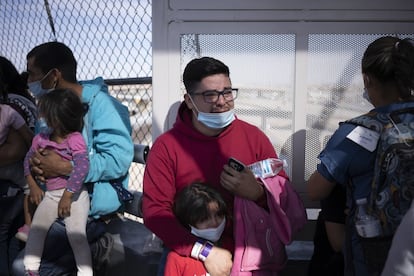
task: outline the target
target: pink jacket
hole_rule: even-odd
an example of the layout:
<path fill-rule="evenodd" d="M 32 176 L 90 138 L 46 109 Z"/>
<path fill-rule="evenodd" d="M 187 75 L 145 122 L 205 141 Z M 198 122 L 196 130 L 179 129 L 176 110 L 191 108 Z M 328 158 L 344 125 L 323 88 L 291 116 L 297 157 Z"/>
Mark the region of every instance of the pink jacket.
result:
<path fill-rule="evenodd" d="M 235 247 L 232 271 L 231 276 L 274 276 L 283 269 L 287 260 L 285 245 L 289 244 L 292 240 L 293 235 L 297 233 L 307 222 L 307 218 L 303 204 L 299 196 L 292 186 L 289 180 L 278 175 L 273 177 L 267 178 L 262 180 L 266 189 L 269 212 L 265 210 L 252 201 L 236 197 L 234 204 L 234 223 Z"/>

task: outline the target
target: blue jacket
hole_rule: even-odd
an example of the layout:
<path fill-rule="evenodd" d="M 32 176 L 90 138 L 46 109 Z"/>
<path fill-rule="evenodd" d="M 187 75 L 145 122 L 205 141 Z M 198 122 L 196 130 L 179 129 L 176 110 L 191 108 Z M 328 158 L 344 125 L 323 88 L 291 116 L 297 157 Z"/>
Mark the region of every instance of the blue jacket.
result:
<path fill-rule="evenodd" d="M 82 102 L 88 104 L 88 111 L 84 118 L 84 127 L 82 133 L 87 145 L 90 164 L 89 172 L 85 179 L 85 183 L 93 183 L 93 193 L 91 201 L 91 210 L 90 215 L 97 217 L 116 211 L 121 205 L 116 192 L 110 185 L 109 181 L 117 180 L 122 181 L 123 187 L 127 189 L 129 177 L 128 173 L 133 157 L 133 142 L 131 136 L 131 128 L 128 109 L 116 99 L 108 94 L 108 89 L 102 78 L 100 77 L 95 80 L 80 82 L 83 87 L 82 96 Z"/>

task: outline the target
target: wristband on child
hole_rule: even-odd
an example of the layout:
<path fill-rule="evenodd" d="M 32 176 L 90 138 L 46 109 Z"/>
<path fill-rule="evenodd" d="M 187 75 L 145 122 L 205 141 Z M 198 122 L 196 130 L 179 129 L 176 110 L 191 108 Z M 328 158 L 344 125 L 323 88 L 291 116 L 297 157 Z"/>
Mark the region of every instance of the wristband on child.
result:
<path fill-rule="evenodd" d="M 200 240 L 198 240 L 194 245 L 191 252 L 191 257 L 197 260 L 198 260 L 198 257 L 204 245 L 204 241 Z"/>
<path fill-rule="evenodd" d="M 204 246 L 201 251 L 198 257 L 198 259 L 202 261 L 203 262 L 204 262 L 212 249 L 214 245 L 211 242 L 207 241 L 204 245 Z"/>
<path fill-rule="evenodd" d="M 74 163 L 71 159 L 70 161 L 71 167 L 71 171 L 65 176 L 70 176 L 72 173 L 74 167 Z"/>

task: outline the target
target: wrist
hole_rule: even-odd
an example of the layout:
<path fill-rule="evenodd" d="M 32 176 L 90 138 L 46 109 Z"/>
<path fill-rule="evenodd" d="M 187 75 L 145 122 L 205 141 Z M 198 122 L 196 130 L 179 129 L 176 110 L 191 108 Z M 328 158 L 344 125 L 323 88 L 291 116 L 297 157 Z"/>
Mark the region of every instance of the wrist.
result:
<path fill-rule="evenodd" d="M 204 245 L 200 253 L 199 254 L 198 259 L 204 262 L 210 253 L 214 245 L 211 242 L 207 241 Z"/>
<path fill-rule="evenodd" d="M 262 183 L 259 183 L 259 184 L 261 187 L 261 195 L 255 199 L 257 200 L 253 201 L 259 206 L 264 209 L 264 210 L 269 211 L 269 208 L 267 204 L 267 194 L 266 189 Z"/>
<path fill-rule="evenodd" d="M 74 193 L 67 189 L 65 189 L 63 195 L 61 196 L 69 199 L 70 199 L 72 198 Z"/>
<path fill-rule="evenodd" d="M 72 172 L 74 164 L 74 162 L 72 161 L 68 161 L 70 162 L 65 162 L 65 165 L 63 167 L 63 171 L 62 175 L 70 176 Z"/>
<path fill-rule="evenodd" d="M 194 245 L 191 252 L 191 257 L 197 260 L 204 262 L 208 256 L 214 245 L 211 242 L 202 240 L 198 240 Z"/>
<path fill-rule="evenodd" d="M 253 201 L 257 201 L 255 202 L 263 200 L 263 198 L 265 195 L 265 193 L 263 185 L 261 182 L 256 183 L 258 184 L 258 192 L 255 200 Z"/>
<path fill-rule="evenodd" d="M 38 186 L 36 182 L 32 176 L 30 175 L 26 177 L 27 185 L 28 183 L 29 188 L 36 188 L 34 187 Z"/>
<path fill-rule="evenodd" d="M 197 260 L 199 259 L 198 257 L 204 245 L 205 241 L 201 240 L 197 240 L 193 246 L 191 253 L 191 257 Z"/>

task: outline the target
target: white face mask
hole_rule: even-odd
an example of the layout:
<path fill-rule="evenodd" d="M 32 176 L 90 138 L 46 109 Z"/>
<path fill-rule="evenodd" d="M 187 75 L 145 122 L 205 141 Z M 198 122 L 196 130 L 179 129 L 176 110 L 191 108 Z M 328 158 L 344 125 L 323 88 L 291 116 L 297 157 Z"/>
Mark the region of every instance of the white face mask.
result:
<path fill-rule="evenodd" d="M 372 104 L 372 103 L 367 90 L 368 89 L 364 88 L 363 93 L 363 95 L 362 95 L 364 99 L 368 101 L 368 102 Z"/>
<path fill-rule="evenodd" d="M 203 238 L 210 241 L 215 242 L 219 240 L 224 230 L 226 223 L 226 218 L 224 217 L 222 221 L 218 227 L 216 228 L 198 229 L 190 225 L 191 229 L 191 233 L 198 237 Z"/>
<path fill-rule="evenodd" d="M 53 88 L 49 89 L 43 89 L 42 86 L 41 82 L 46 78 L 53 69 L 52 69 L 40 80 L 28 83 L 28 88 L 35 98 L 38 99 L 43 95 L 55 89 L 56 85 L 56 82 Z"/>
<path fill-rule="evenodd" d="M 198 113 L 197 118 L 198 122 L 199 121 L 208 127 L 216 129 L 220 129 L 225 127 L 231 124 L 235 119 L 234 113 L 234 109 L 229 110 L 229 111 L 218 113 L 212 113 L 200 112 L 194 102 L 191 96 L 190 97 L 190 98 L 194 106 Z"/>

